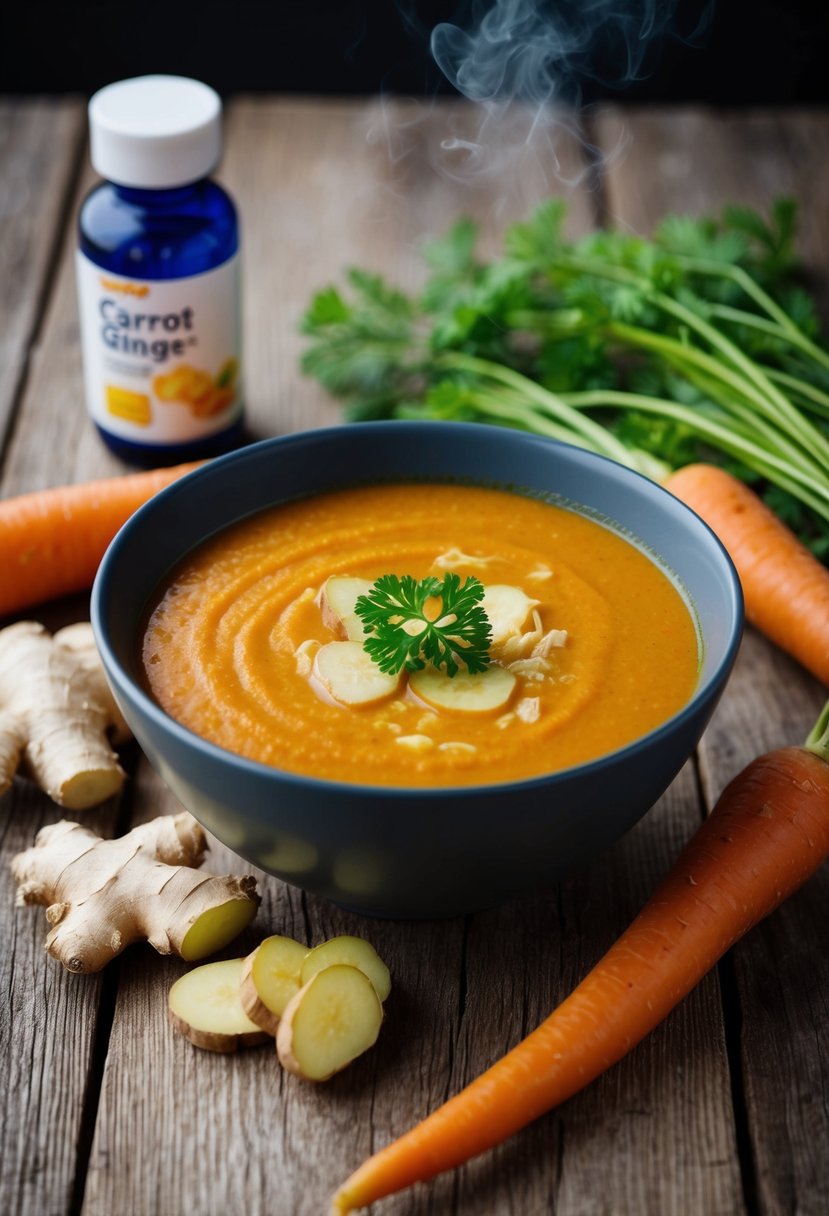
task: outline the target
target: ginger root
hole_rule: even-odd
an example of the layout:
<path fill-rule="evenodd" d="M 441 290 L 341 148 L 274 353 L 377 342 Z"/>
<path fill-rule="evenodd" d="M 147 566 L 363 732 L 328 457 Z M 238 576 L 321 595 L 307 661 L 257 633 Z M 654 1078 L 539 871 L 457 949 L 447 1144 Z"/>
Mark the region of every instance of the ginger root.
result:
<path fill-rule="evenodd" d="M 81 825 L 64 820 L 40 830 L 33 847 L 13 857 L 11 869 L 18 886 L 17 904 L 47 904 L 47 918 L 52 927 L 44 943 L 47 951 L 73 973 L 97 972 L 131 943 L 145 938 L 160 954 L 174 953 L 191 962 L 221 949 L 251 922 L 260 903 L 254 876 L 215 876 L 197 871 L 207 849 L 206 835 L 192 816 L 185 812 L 177 815 L 159 817 L 115 840 L 104 840 Z"/>
<path fill-rule="evenodd" d="M 62 629 L 52 637 L 41 624 L 24 620 L 0 630 L 0 794 L 6 792 L 21 762 L 52 800 L 71 809 L 86 809 L 106 800 L 118 791 L 126 778 L 106 735 L 111 730 L 115 742 L 122 742 L 131 736 L 108 687 L 89 623 L 82 623 Z"/>

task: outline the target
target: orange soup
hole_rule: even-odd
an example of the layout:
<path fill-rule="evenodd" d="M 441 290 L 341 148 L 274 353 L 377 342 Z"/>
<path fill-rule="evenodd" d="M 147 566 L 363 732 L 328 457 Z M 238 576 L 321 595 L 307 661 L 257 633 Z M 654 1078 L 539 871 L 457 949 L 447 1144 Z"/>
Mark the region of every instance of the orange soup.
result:
<path fill-rule="evenodd" d="M 343 490 L 273 508 L 231 527 L 191 554 L 176 572 L 152 610 L 143 643 L 144 668 L 153 696 L 170 715 L 201 736 L 235 753 L 289 771 L 348 782 L 398 786 L 449 786 L 497 783 L 536 776 L 596 758 L 645 734 L 688 703 L 699 673 L 700 640 L 689 606 L 663 567 L 619 532 L 573 510 L 496 489 L 439 484 L 397 484 Z M 453 681 L 435 669 L 386 677 L 364 651 L 365 625 L 354 611 L 355 598 L 383 574 L 443 577 L 447 571 L 480 580 L 493 636 L 485 682 L 461 669 Z"/>

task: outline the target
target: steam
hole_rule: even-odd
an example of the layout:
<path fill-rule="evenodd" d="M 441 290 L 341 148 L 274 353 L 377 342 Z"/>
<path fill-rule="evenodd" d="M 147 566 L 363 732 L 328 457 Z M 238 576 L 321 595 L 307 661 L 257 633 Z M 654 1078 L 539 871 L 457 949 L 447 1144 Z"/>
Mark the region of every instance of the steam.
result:
<path fill-rule="evenodd" d="M 618 90 L 645 76 L 652 55 L 669 35 L 687 42 L 697 40 L 709 21 L 711 3 L 703 3 L 694 30 L 684 36 L 679 32 L 677 13 L 681 0 L 499 0 L 474 5 L 469 29 L 445 22 L 436 26 L 431 35 L 431 52 L 442 73 L 461 94 L 474 101 L 487 103 L 517 101 L 536 106 L 561 101 L 571 104 L 580 102 L 582 81 L 589 79 Z"/>
<path fill-rule="evenodd" d="M 432 55 L 440 71 L 461 95 L 478 104 L 478 130 L 472 135 L 448 134 L 440 144 L 445 155 L 441 170 L 459 178 L 506 174 L 532 149 L 545 160 L 561 185 L 575 185 L 602 159 L 618 154 L 619 148 L 601 156 L 586 138 L 579 117 L 583 88 L 588 80 L 618 91 L 648 75 L 652 61 L 668 37 L 695 43 L 707 27 L 713 0 L 698 0 L 695 27 L 684 35 L 679 29 L 680 0 L 492 0 L 474 0 L 465 26 L 443 22 L 433 29 L 430 41 Z M 585 155 L 577 168 L 571 157 L 569 173 L 558 153 L 561 147 L 578 139 Z"/>
<path fill-rule="evenodd" d="M 628 136 L 622 124 L 616 147 L 599 149 L 591 143 L 582 97 L 597 87 L 622 93 L 627 86 L 648 76 L 668 39 L 696 45 L 707 31 L 714 0 L 457 0 L 455 22 L 442 22 L 430 31 L 424 28 L 413 0 L 395 0 L 399 16 L 413 40 L 429 44 L 434 63 L 458 93 L 473 105 L 433 109 L 427 100 L 391 104 L 382 96 L 367 133 L 368 140 L 385 144 L 391 171 L 384 189 L 406 206 L 408 175 L 421 174 L 425 158 L 434 172 L 463 186 L 469 214 L 491 214 L 498 221 L 526 214 L 544 192 L 576 193 L 577 186 L 598 181 L 599 172 L 624 152 Z"/>

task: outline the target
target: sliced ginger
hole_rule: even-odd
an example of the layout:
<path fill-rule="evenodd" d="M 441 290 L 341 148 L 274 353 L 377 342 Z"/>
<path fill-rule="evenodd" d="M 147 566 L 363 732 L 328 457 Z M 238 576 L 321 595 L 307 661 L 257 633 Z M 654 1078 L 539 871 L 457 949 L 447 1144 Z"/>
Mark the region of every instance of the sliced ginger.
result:
<path fill-rule="evenodd" d="M 344 935 L 329 939 L 305 954 L 301 963 L 300 980 L 302 985 L 306 984 L 315 974 L 327 967 L 337 964 L 344 964 L 356 967 L 364 973 L 371 981 L 381 1002 L 387 1000 L 391 987 L 390 971 L 371 944 L 364 939 L 352 936 Z"/>
<path fill-rule="evenodd" d="M 485 587 L 483 598 L 481 602 L 490 623 L 491 631 L 491 646 L 496 649 L 509 639 L 519 635 L 531 612 L 538 605 L 539 601 L 528 597 L 519 587 L 503 584 L 493 584 Z"/>
<path fill-rule="evenodd" d="M 41 829 L 33 847 L 12 858 L 11 869 L 18 886 L 17 903 L 46 905 L 51 929 L 45 941 L 46 950 L 72 972 L 96 972 L 134 941 L 145 939 L 161 954 L 174 953 L 191 962 L 221 949 L 252 921 L 260 902 L 254 876 L 211 876 L 195 868 L 203 861 L 207 847 L 206 835 L 194 818 L 186 813 L 159 817 L 114 840 L 104 840 L 85 827 L 65 820 Z"/>
<path fill-rule="evenodd" d="M 406 682 L 413 695 L 436 711 L 447 710 L 457 714 L 491 714 L 504 709 L 512 700 L 517 679 L 505 666 L 493 664 L 483 672 L 458 672 L 454 677 L 428 666 L 421 671 L 405 672 L 392 676 L 380 670 L 363 648 L 366 635 L 365 627 L 355 611 L 356 599 L 371 591 L 371 581 L 332 574 L 317 596 L 324 624 L 345 641 L 329 642 L 317 650 L 310 678 L 337 703 L 344 705 L 375 705 L 399 693 L 402 683 Z M 506 584 L 493 584 L 486 587 L 482 604 L 490 622 L 492 648 L 504 664 L 529 653 L 542 638 L 541 620 L 536 611 L 537 599 L 532 599 L 519 587 Z M 530 631 L 523 632 L 531 617 Z M 431 742 L 423 736 L 423 746 Z M 408 742 L 413 736 L 400 741 Z"/>
<path fill-rule="evenodd" d="M 322 646 L 314 658 L 313 674 L 328 694 L 339 703 L 351 706 L 370 706 L 395 695 L 401 682 L 400 675 L 390 675 L 381 671 L 364 649 L 361 643 L 356 641 L 335 641 Z"/>
<path fill-rule="evenodd" d="M 170 1019 L 175 1028 L 197 1047 L 214 1052 L 227 1053 L 235 1052 L 239 1047 L 253 1046 L 266 1042 L 270 1036 L 249 1018 L 243 1007 L 240 995 L 242 973 L 245 959 L 240 958 L 211 963 L 193 969 L 175 982 L 169 992 L 168 1005 Z"/>
<path fill-rule="evenodd" d="M 241 999 L 244 1010 L 254 1023 L 275 1037 L 280 1020 L 289 1001 L 298 992 L 304 981 L 300 979 L 301 968 L 308 953 L 308 947 L 290 938 L 278 934 L 267 938 L 245 959 L 241 980 Z"/>
<path fill-rule="evenodd" d="M 551 650 L 563 646 L 568 638 L 565 630 L 549 630 L 545 635 L 537 608 L 539 601 L 527 595 L 520 587 L 507 584 L 486 585 L 481 603 L 490 622 L 492 651 L 499 661 L 474 674 L 461 670 L 451 677 L 429 665 L 421 670 L 391 676 L 381 671 L 364 649 L 365 629 L 354 608 L 358 597 L 369 593 L 373 585 L 366 580 L 349 576 L 331 576 L 316 596 L 325 626 L 345 641 L 330 642 L 318 649 L 311 669 L 310 659 L 305 659 L 314 684 L 334 701 L 346 706 L 373 706 L 398 694 L 405 683 L 415 697 L 433 710 L 472 715 L 499 713 L 509 705 L 516 691 L 518 675 L 530 674 L 532 678 L 544 678 L 535 668 L 544 665 Z M 430 746 L 433 740 L 421 734 L 401 736 L 399 742 L 413 748 Z M 518 669 L 522 663 L 529 664 L 533 660 L 538 660 L 531 673 Z M 489 559 L 474 559 L 480 564 Z M 474 560 L 462 554 L 468 563 Z"/>
<path fill-rule="evenodd" d="M 169 1013 L 172 1024 L 197 1047 L 219 1052 L 233 1052 L 240 1046 L 255 1045 L 275 1035 L 278 1058 L 286 1069 L 305 1079 L 317 1081 L 328 1079 L 375 1043 L 383 1018 L 382 1003 L 391 991 L 390 973 L 371 945 L 363 939 L 345 935 L 328 940 L 311 950 L 289 937 L 274 935 L 265 939 L 247 958 L 198 967 L 174 983 L 169 995 Z"/>
<path fill-rule="evenodd" d="M 279 1024 L 276 1042 L 279 1060 L 288 1071 L 308 1080 L 323 1081 L 344 1068 L 376 1042 L 383 1019 L 381 1002 L 371 980 L 357 967 L 336 963 L 316 973 L 290 1001 Z"/>
<path fill-rule="evenodd" d="M 0 630 L 0 795 L 7 789 L 21 763 L 53 801 L 71 809 L 85 809 L 106 800 L 121 788 L 125 775 L 107 738 L 110 732 L 115 742 L 123 742 L 130 734 L 108 687 L 88 622 L 62 629 L 52 637 L 41 624 L 23 620 Z"/>
<path fill-rule="evenodd" d="M 345 576 L 330 576 L 322 588 L 318 599 L 324 625 L 341 638 L 355 642 L 362 642 L 366 636 L 364 624 L 355 611 L 355 605 L 358 598 L 369 593 L 373 585 L 369 580 Z"/>
<path fill-rule="evenodd" d="M 437 709 L 469 714 L 488 714 L 501 710 L 511 701 L 516 685 L 516 677 L 509 671 L 493 663 L 481 673 L 460 672 L 451 678 L 442 671 L 430 667 L 411 673 L 409 682 L 412 692 L 425 703 Z"/>

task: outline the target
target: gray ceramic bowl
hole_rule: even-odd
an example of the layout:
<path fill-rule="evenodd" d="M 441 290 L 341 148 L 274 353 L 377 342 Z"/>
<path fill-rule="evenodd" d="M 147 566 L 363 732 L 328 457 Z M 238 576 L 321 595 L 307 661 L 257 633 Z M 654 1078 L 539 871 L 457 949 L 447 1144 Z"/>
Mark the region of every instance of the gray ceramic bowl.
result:
<path fill-rule="evenodd" d="M 725 684 L 738 647 L 743 614 L 740 584 L 725 551 L 709 529 L 689 510 L 655 484 L 607 460 L 555 442 L 515 432 L 467 424 L 391 422 L 327 429 L 263 442 L 214 461 L 166 489 L 138 511 L 116 537 L 102 563 L 93 591 L 91 619 L 112 689 L 143 750 L 177 797 L 210 831 L 251 862 L 293 884 L 369 914 L 404 917 L 459 915 L 553 880 L 600 851 L 631 827 L 664 791 L 695 746 Z M 620 524 L 667 564 L 685 587 L 698 617 L 703 640 L 703 664 L 695 696 L 678 714 L 640 740 L 590 763 L 531 780 L 470 788 L 405 789 L 347 784 L 290 774 L 231 754 L 176 723 L 144 692 L 139 677 L 139 641 L 145 610 L 160 582 L 188 551 L 219 529 L 265 507 L 349 483 L 420 479 L 458 479 L 559 497 Z"/>

